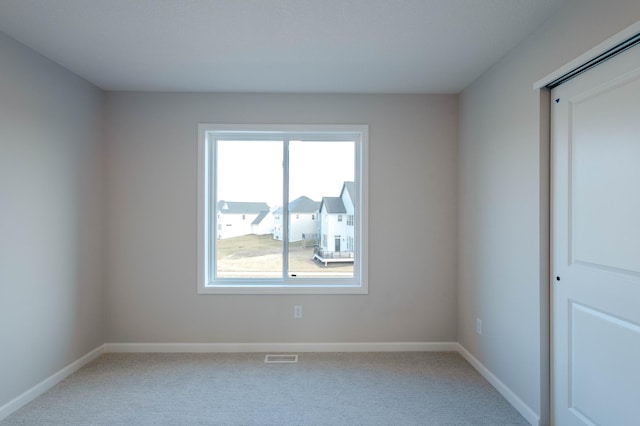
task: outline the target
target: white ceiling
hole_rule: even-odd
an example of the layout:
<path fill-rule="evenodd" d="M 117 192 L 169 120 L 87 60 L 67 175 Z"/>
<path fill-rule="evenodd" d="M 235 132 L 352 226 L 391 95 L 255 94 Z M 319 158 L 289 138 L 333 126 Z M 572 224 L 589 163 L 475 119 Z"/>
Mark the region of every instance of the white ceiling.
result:
<path fill-rule="evenodd" d="M 396 93 L 458 93 L 554 13 L 565 0 L 0 0 L 0 31 L 21 42 L 105 90 L 255 92 Z"/>

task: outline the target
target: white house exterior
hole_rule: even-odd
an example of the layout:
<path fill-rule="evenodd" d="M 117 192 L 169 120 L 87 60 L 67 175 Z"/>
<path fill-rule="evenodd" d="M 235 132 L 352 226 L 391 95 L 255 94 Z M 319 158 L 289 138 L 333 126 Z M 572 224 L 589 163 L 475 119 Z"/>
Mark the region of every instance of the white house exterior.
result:
<path fill-rule="evenodd" d="M 302 196 L 289 203 L 288 212 L 289 210 L 289 241 L 293 242 L 305 240 L 309 240 L 318 241 L 319 213 L 320 202 L 316 202 L 306 196 Z M 282 209 L 278 208 L 274 213 L 273 239 L 282 240 L 283 224 L 283 218 Z"/>
<path fill-rule="evenodd" d="M 251 224 L 251 233 L 255 235 L 263 235 L 272 234 L 274 227 L 274 217 L 273 213 L 269 210 L 265 210 L 260 212 L 258 216 L 254 220 Z"/>
<path fill-rule="evenodd" d="M 353 201 L 355 193 L 355 186 L 354 182 L 345 182 L 342 189 L 339 197 L 323 197 L 320 208 L 320 254 L 323 258 L 332 257 L 353 257 L 355 246 L 355 225 L 354 221 L 355 215 L 355 206 Z"/>
<path fill-rule="evenodd" d="M 229 202 L 222 200 L 217 203 L 216 216 L 217 230 L 216 234 L 218 239 L 222 239 L 253 234 L 255 229 L 262 231 L 262 227 L 269 227 L 269 230 L 265 234 L 269 233 L 271 228 L 268 224 L 268 215 L 264 215 L 254 228 L 254 221 L 265 212 L 270 212 L 268 204 L 261 202 Z M 267 221 L 262 225 L 265 220 Z"/>

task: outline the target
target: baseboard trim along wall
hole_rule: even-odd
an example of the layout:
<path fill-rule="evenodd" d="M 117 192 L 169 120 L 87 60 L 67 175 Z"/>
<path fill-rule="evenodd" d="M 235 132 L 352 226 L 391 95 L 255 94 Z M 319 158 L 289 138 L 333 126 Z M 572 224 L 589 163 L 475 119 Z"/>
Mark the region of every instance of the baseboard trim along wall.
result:
<path fill-rule="evenodd" d="M 0 407 L 0 421 L 19 409 L 53 387 L 60 382 L 84 366 L 100 356 L 104 353 L 104 345 L 101 345 L 83 356 L 47 378 L 7 403 Z"/>
<path fill-rule="evenodd" d="M 371 342 L 369 343 L 106 343 L 88 353 L 4 405 L 0 409 L 0 421 L 48 390 L 87 364 L 105 353 L 233 353 L 272 352 L 457 352 L 465 358 L 531 425 L 540 425 L 540 417 L 488 369 L 460 344 L 455 342 Z"/>
<path fill-rule="evenodd" d="M 500 380 L 487 368 L 481 363 L 465 348 L 461 344 L 457 343 L 457 351 L 462 356 L 488 381 L 531 425 L 540 425 L 540 417 L 507 386 Z"/>
<path fill-rule="evenodd" d="M 409 352 L 418 351 L 425 352 L 448 351 L 458 352 L 457 342 L 382 342 L 380 343 L 105 343 L 105 352 L 154 353 L 227 353 L 272 352 Z"/>

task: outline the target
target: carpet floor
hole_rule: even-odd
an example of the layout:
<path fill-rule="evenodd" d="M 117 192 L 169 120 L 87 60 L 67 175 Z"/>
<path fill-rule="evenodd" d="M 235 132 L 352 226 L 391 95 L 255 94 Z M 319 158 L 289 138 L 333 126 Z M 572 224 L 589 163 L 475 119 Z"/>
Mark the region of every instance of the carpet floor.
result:
<path fill-rule="evenodd" d="M 490 425 L 528 425 L 525 419 L 467 362 L 457 353 L 408 352 L 404 353 L 301 353 L 296 364 L 264 364 L 264 354 L 251 353 L 237 354 L 105 354 L 84 367 L 27 405 L 0 422 L 1 426 L 28 425 Z"/>

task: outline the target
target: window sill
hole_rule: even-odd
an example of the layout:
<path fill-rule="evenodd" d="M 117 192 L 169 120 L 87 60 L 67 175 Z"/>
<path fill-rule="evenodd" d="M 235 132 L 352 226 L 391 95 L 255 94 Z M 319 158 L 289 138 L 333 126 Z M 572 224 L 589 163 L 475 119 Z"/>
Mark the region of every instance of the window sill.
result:
<path fill-rule="evenodd" d="M 276 285 L 222 285 L 198 286 L 198 294 L 227 295 L 326 295 L 364 295 L 368 294 L 368 288 L 365 286 L 355 285 L 351 286 L 341 285 L 337 286 L 317 285 L 293 285 L 289 284 L 280 286 Z"/>

